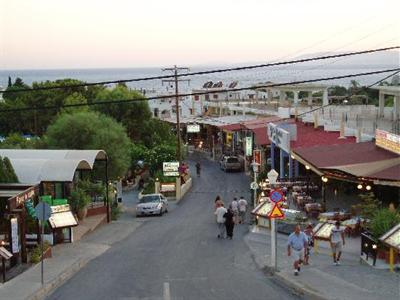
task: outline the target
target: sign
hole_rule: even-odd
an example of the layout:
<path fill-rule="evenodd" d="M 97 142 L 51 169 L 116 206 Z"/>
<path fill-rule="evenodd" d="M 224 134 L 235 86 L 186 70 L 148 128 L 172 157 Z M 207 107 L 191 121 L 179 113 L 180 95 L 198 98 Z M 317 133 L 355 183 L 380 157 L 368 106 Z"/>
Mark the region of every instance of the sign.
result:
<path fill-rule="evenodd" d="M 284 218 L 284 214 L 282 210 L 281 209 L 278 204 L 275 204 L 268 216 L 271 219 L 280 218 Z"/>
<path fill-rule="evenodd" d="M 376 129 L 375 141 L 376 145 L 377 146 L 382 148 L 400 155 L 400 136 L 395 134 L 393 134 L 383 130 Z"/>
<path fill-rule="evenodd" d="M 163 170 L 164 176 L 177 177 L 179 176 L 179 162 L 163 162 Z"/>
<path fill-rule="evenodd" d="M 35 194 L 35 190 L 33 187 L 27 191 L 24 192 L 24 193 L 17 196 L 16 195 L 16 199 L 17 207 L 19 207 L 26 201 L 30 198 L 32 198 Z"/>
<path fill-rule="evenodd" d="M 13 256 L 6 248 L 2 247 L 0 247 L 0 256 L 3 258 L 7 260 L 11 258 Z"/>
<path fill-rule="evenodd" d="M 24 204 L 26 210 L 29 215 L 33 218 L 37 217 L 36 216 L 35 210 L 34 208 L 32 199 L 28 199 Z"/>
<path fill-rule="evenodd" d="M 284 196 L 282 192 L 279 190 L 273 190 L 272 192 L 271 190 L 270 196 L 270 200 L 275 203 L 278 203 L 284 200 Z"/>
<path fill-rule="evenodd" d="M 278 127 L 279 126 L 273 123 L 268 123 L 268 129 L 267 131 L 269 139 L 278 147 L 285 151 L 286 153 L 290 153 L 290 133 L 287 131 L 283 129 Z"/>
<path fill-rule="evenodd" d="M 245 140 L 245 155 L 247 156 L 251 156 L 252 154 L 252 150 L 253 146 L 252 137 L 246 137 Z"/>
<path fill-rule="evenodd" d="M 19 245 L 18 226 L 18 219 L 16 218 L 12 218 L 10 219 L 11 227 L 11 245 L 12 253 L 18 253 L 19 251 Z"/>
<path fill-rule="evenodd" d="M 258 182 L 253 182 L 250 184 L 250 188 L 253 190 L 255 190 L 259 188 L 258 184 L 256 183 Z"/>
<path fill-rule="evenodd" d="M 198 124 L 187 124 L 187 133 L 196 133 L 200 132 L 200 125 Z"/>
<path fill-rule="evenodd" d="M 253 152 L 254 162 L 259 164 L 260 166 L 261 164 L 261 150 L 254 150 Z"/>
<path fill-rule="evenodd" d="M 36 216 L 36 218 L 43 222 L 43 221 L 47 221 L 50 218 L 51 214 L 51 208 L 48 204 L 44 202 L 40 202 L 35 208 Z"/>
<path fill-rule="evenodd" d="M 51 212 L 52 214 L 57 213 L 59 213 L 69 211 L 71 210 L 69 204 L 67 204 L 63 205 L 51 206 Z"/>

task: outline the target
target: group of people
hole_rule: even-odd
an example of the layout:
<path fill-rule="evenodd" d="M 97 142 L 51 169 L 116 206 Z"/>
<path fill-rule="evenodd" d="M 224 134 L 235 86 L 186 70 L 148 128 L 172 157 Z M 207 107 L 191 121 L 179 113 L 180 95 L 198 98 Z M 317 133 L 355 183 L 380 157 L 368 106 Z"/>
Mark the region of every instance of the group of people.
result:
<path fill-rule="evenodd" d="M 214 213 L 216 216 L 216 220 L 218 231 L 217 238 L 224 238 L 233 239 L 233 231 L 235 224 L 241 224 L 245 222 L 245 218 L 248 204 L 242 195 L 239 200 L 235 197 L 226 209 L 220 196 L 217 196 L 214 203 Z"/>
<path fill-rule="evenodd" d="M 287 246 L 288 256 L 294 257 L 293 258 L 294 275 L 297 276 L 301 269 L 300 264 L 309 265 L 309 260 L 311 248 L 314 246 L 314 233 L 312 228 L 312 224 L 308 224 L 304 232 L 302 231 L 300 225 L 297 225 L 294 232 L 289 235 Z M 345 243 L 344 235 L 344 231 L 340 225 L 340 221 L 337 221 L 334 226 L 331 230 L 329 238 L 332 251 L 333 262 L 336 266 L 340 265 L 340 259 L 342 251 L 342 248 Z"/>

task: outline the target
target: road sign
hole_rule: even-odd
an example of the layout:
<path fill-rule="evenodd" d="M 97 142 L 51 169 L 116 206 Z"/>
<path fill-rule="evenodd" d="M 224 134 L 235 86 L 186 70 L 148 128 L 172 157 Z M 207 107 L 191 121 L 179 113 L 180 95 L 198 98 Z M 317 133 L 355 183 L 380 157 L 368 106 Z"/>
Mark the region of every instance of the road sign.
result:
<path fill-rule="evenodd" d="M 43 202 L 39 202 L 39 204 L 35 207 L 36 217 L 38 219 L 41 221 L 46 221 L 50 218 L 51 214 L 51 208 L 48 203 Z"/>
<path fill-rule="evenodd" d="M 283 201 L 284 197 L 283 193 L 279 190 L 274 189 L 276 190 L 271 191 L 270 196 L 270 200 L 273 202 L 277 203 Z"/>
<path fill-rule="evenodd" d="M 253 190 L 255 190 L 259 188 L 258 184 L 256 182 L 252 182 L 250 185 L 250 188 Z"/>
<path fill-rule="evenodd" d="M 270 219 L 279 218 L 284 218 L 284 214 L 282 210 L 281 209 L 278 204 L 275 204 L 273 208 L 268 216 Z"/>

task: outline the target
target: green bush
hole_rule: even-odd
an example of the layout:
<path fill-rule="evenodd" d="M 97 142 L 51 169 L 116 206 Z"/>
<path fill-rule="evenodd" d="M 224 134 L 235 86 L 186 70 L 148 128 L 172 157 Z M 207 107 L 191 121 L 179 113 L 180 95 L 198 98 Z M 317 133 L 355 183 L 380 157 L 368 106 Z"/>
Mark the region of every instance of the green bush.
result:
<path fill-rule="evenodd" d="M 114 221 L 118 219 L 121 213 L 120 207 L 117 205 L 112 205 L 111 210 L 111 219 Z"/>
<path fill-rule="evenodd" d="M 378 239 L 380 237 L 387 232 L 396 225 L 400 223 L 400 216 L 398 211 L 392 211 L 387 208 L 382 208 L 384 209 L 379 209 L 374 215 L 371 221 L 369 228 L 374 238 Z"/>
<path fill-rule="evenodd" d="M 40 262 L 41 254 L 41 245 L 39 244 L 32 250 L 31 257 L 31 262 L 35 264 L 39 262 Z M 48 241 L 44 241 L 43 246 L 43 252 L 45 252 L 50 246 L 50 245 Z"/>
<path fill-rule="evenodd" d="M 151 194 L 155 193 L 155 183 L 154 179 L 150 179 L 144 189 L 143 188 L 142 194 Z"/>
<path fill-rule="evenodd" d="M 91 201 L 91 199 L 84 189 L 77 187 L 71 192 L 71 195 L 69 199 L 69 204 L 70 204 L 73 211 L 77 213 L 79 210 L 85 208 Z"/>

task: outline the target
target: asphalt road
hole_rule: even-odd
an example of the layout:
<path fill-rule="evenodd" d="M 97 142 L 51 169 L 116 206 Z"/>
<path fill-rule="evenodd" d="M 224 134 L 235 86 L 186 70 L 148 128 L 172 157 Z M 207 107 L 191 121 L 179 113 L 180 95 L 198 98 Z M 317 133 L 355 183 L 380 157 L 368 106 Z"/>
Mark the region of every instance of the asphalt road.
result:
<path fill-rule="evenodd" d="M 47 299 L 132 299 L 161 299 L 165 300 L 176 299 L 223 299 L 232 300 L 269 299 L 297 299 L 290 292 L 276 285 L 255 266 L 250 251 L 243 241 L 243 237 L 247 230 L 247 225 L 239 225 L 235 227 L 233 240 L 225 240 L 217 239 L 217 230 L 213 213 L 213 202 L 218 193 L 228 204 L 234 196 L 244 196 L 249 200 L 249 179 L 241 173 L 225 173 L 214 163 L 202 159 L 202 173 L 200 178 L 194 177 L 194 184 L 192 189 L 175 209 L 161 217 L 139 218 L 145 223 L 123 241 L 116 244 L 107 252 L 92 261 L 73 277 L 51 295 Z M 129 193 L 126 200 L 129 206 L 135 201 L 136 193 Z"/>

